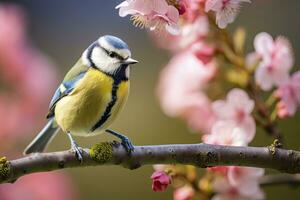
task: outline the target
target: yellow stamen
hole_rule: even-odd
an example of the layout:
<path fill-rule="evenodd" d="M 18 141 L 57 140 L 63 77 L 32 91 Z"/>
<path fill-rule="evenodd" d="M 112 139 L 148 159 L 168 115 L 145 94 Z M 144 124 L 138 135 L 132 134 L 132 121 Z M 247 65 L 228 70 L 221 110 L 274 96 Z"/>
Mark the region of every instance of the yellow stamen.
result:
<path fill-rule="evenodd" d="M 131 18 L 129 19 L 133 21 L 133 25 L 137 27 L 142 28 L 148 27 L 148 21 L 145 16 L 139 15 L 134 15 L 130 17 Z"/>

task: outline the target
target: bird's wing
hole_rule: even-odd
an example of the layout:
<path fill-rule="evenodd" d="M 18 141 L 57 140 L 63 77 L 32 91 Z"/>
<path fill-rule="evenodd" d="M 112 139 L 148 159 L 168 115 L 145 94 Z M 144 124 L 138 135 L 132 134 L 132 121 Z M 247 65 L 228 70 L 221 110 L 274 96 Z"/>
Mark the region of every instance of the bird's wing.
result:
<path fill-rule="evenodd" d="M 47 115 L 47 118 L 50 118 L 54 116 L 54 112 L 56 104 L 59 100 L 68 95 L 71 93 L 78 82 L 78 81 L 82 79 L 86 73 L 88 69 L 88 67 L 81 62 L 81 58 L 69 72 L 68 72 L 63 81 L 57 89 L 54 94 L 54 96 L 53 96 L 49 106 L 49 111 Z"/>

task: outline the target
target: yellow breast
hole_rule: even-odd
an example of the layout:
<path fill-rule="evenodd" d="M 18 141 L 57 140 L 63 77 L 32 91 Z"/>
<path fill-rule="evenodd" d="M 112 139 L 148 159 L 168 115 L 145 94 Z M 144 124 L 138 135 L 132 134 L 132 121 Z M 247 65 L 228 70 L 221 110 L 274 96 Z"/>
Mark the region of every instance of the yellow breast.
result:
<path fill-rule="evenodd" d="M 66 132 L 71 132 L 71 134 L 83 136 L 91 136 L 99 133 L 105 129 L 111 123 L 123 106 L 128 95 L 129 89 L 129 81 L 123 81 L 118 84 L 116 90 L 116 99 L 114 100 L 112 91 L 114 82 L 113 78 L 105 74 L 98 70 L 91 68 L 81 80 L 80 80 L 71 94 L 63 98 L 56 104 L 55 113 L 55 118 L 58 124 Z M 107 114 L 109 105 L 111 107 L 107 118 L 97 129 L 91 132 L 92 128 L 99 122 L 105 113 Z"/>

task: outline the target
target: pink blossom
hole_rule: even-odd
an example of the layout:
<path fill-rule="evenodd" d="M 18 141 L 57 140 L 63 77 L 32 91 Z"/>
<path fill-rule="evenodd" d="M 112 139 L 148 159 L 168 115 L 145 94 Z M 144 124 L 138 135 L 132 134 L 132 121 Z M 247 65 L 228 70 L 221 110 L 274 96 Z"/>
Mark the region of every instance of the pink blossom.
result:
<path fill-rule="evenodd" d="M 195 193 L 194 189 L 190 186 L 182 186 L 184 187 L 177 188 L 174 192 L 173 196 L 173 200 L 189 200 L 193 197 Z"/>
<path fill-rule="evenodd" d="M 227 121 L 218 121 L 214 123 L 212 127 L 211 134 L 207 134 L 203 135 L 202 139 L 204 143 L 211 144 L 221 145 L 238 146 L 246 146 L 249 142 L 247 137 L 243 130 L 235 125 L 233 122 Z"/>
<path fill-rule="evenodd" d="M 246 67 L 251 70 L 255 68 L 258 63 L 259 65 L 260 60 L 261 62 L 261 58 L 256 52 L 252 52 L 248 54 L 247 53 L 246 60 Z"/>
<path fill-rule="evenodd" d="M 205 0 L 180 0 L 180 4 L 184 6 L 185 8 L 185 12 L 184 12 L 182 17 L 186 23 L 189 23 L 194 21 L 201 13 L 200 11 L 199 13 L 199 8 L 200 8 L 204 7 L 201 5 L 204 4 Z"/>
<path fill-rule="evenodd" d="M 201 42 L 199 41 L 191 46 L 191 50 L 198 59 L 202 61 L 205 65 L 208 64 L 208 65 L 212 63 L 213 63 L 213 59 L 215 54 L 215 47 L 206 43 L 202 41 Z"/>
<path fill-rule="evenodd" d="M 128 15 L 131 15 L 135 25 L 143 27 L 148 27 L 152 30 L 160 31 L 164 28 L 170 33 L 175 35 L 179 33 L 179 28 L 177 24 L 179 19 L 179 12 L 173 5 L 169 5 L 165 0 L 127 0 L 116 6 L 116 9 L 119 9 L 119 14 L 122 18 Z"/>
<path fill-rule="evenodd" d="M 226 28 L 226 26 L 234 21 L 241 7 L 241 4 L 244 3 L 251 3 L 251 1 L 249 0 L 206 0 L 205 6 L 205 10 L 206 12 L 213 11 L 216 13 L 216 22 L 219 28 Z"/>
<path fill-rule="evenodd" d="M 283 84 L 276 90 L 275 94 L 280 100 L 278 104 L 277 103 L 278 115 L 281 118 L 292 116 L 296 113 L 297 108 L 300 104 L 300 71 L 299 71 L 295 73 L 294 73 L 288 81 Z"/>
<path fill-rule="evenodd" d="M 261 61 L 255 73 L 256 82 L 263 90 L 267 91 L 271 89 L 274 85 L 277 86 L 287 81 L 289 77 L 289 72 L 293 65 L 294 61 L 291 46 L 288 40 L 283 37 L 277 37 L 274 42 L 272 37 L 267 33 L 262 32 L 257 35 L 254 40 L 254 46 L 257 54 L 261 57 Z"/>
<path fill-rule="evenodd" d="M 214 120 L 214 116 L 211 107 L 209 98 L 201 91 L 205 86 L 213 77 L 216 73 L 216 65 L 212 62 L 206 65 L 191 51 L 185 51 L 173 57 L 169 63 L 162 72 L 160 78 L 158 88 L 158 95 L 162 108 L 167 115 L 174 117 L 180 117 L 187 121 L 189 127 L 194 130 L 208 132 Z"/>
<path fill-rule="evenodd" d="M 152 190 L 156 192 L 160 192 L 165 191 L 169 184 L 171 184 L 171 177 L 169 175 L 162 171 L 155 171 L 152 175 L 151 177 L 152 181 Z"/>
<path fill-rule="evenodd" d="M 264 174 L 264 169 L 259 168 L 243 167 L 239 167 L 233 166 L 228 168 L 227 174 L 224 176 L 216 176 L 216 177 L 213 183 L 213 187 L 217 194 L 213 198 L 213 200 L 257 200 L 264 199 L 264 192 L 260 189 L 259 180 Z"/>
<path fill-rule="evenodd" d="M 74 200 L 78 199 L 77 196 L 77 192 L 73 189 L 71 180 L 64 174 L 59 172 L 54 172 L 48 173 L 37 173 L 22 177 L 13 184 L 7 183 L 9 184 L 2 184 L 0 187 L 0 192 L 1 200 L 50 200 Z"/>
<path fill-rule="evenodd" d="M 179 52 L 183 50 L 187 49 L 194 44 L 199 43 L 197 42 L 204 43 L 204 39 L 207 35 L 209 31 L 209 25 L 207 16 L 199 16 L 194 20 L 190 22 L 183 23 L 180 28 L 181 30 L 179 34 L 177 35 L 165 34 L 161 35 L 153 34 L 154 39 L 158 45 L 159 47 L 170 50 L 173 52 Z"/>
<path fill-rule="evenodd" d="M 55 68 L 49 60 L 41 53 L 31 45 L 26 36 L 25 19 L 21 8 L 6 4 L 8 5 L 0 5 L 0 65 L 1 77 L 4 83 L 8 85 L 12 90 L 5 90 L 0 92 L 0 120 L 2 123 L 0 130 L 2 136 L 8 138 L 24 136 L 26 135 L 23 133 L 33 133 L 32 129 L 43 119 L 44 112 L 48 106 L 47 104 L 51 94 L 49 91 L 53 88 L 55 81 Z M 19 130 L 22 125 L 22 131 Z"/>
<path fill-rule="evenodd" d="M 240 132 L 244 133 L 246 138 L 247 143 L 249 143 L 253 138 L 255 134 L 256 128 L 255 122 L 252 116 L 251 115 L 252 110 L 253 112 L 254 105 L 254 101 L 250 99 L 246 92 L 240 89 L 234 89 L 230 90 L 227 96 L 226 100 L 218 100 L 214 102 L 213 101 L 212 107 L 214 112 L 219 120 L 227 121 L 231 123 L 238 128 Z"/>

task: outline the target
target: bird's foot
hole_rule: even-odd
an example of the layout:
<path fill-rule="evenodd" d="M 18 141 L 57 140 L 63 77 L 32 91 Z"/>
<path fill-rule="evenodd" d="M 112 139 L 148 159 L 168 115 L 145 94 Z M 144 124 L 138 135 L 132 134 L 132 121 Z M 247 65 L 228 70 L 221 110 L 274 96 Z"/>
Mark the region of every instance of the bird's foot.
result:
<path fill-rule="evenodd" d="M 71 150 L 74 152 L 76 157 L 80 163 L 83 163 L 83 150 L 75 141 L 73 142 L 72 142 L 71 146 Z"/>
<path fill-rule="evenodd" d="M 130 154 L 134 151 L 134 147 L 132 143 L 128 137 L 124 136 L 124 138 L 120 139 L 123 141 L 121 143 L 129 154 Z"/>
<path fill-rule="evenodd" d="M 134 151 L 134 147 L 130 139 L 126 136 L 122 134 L 121 134 L 109 129 L 108 129 L 105 131 L 119 138 L 119 140 L 120 138 L 122 142 L 121 143 L 127 152 L 129 154 L 130 154 Z"/>
<path fill-rule="evenodd" d="M 83 163 L 83 150 L 76 142 L 72 137 L 70 133 L 68 133 L 68 136 L 70 140 L 71 144 L 71 150 L 74 152 L 77 159 L 80 163 Z"/>

